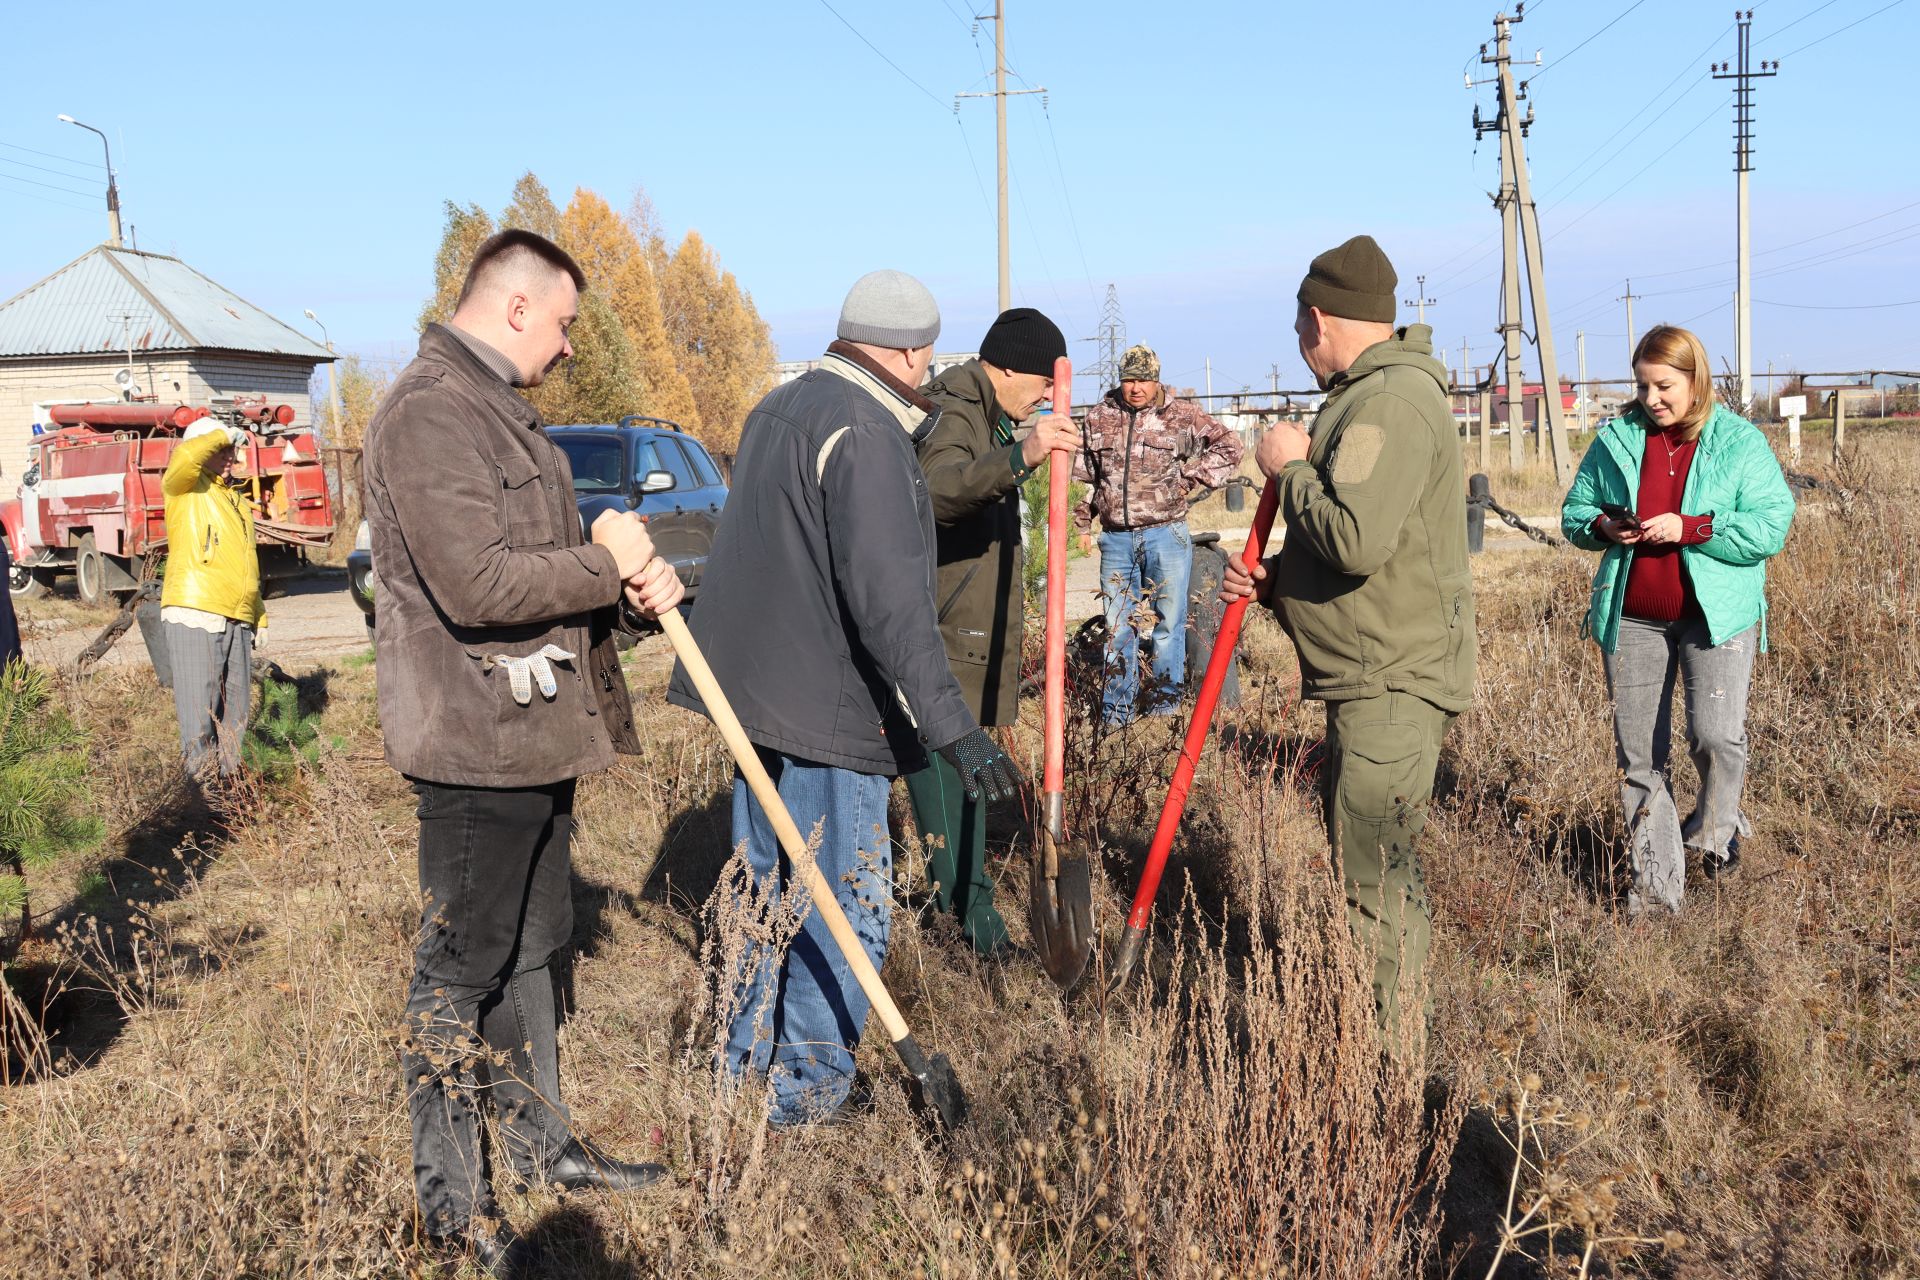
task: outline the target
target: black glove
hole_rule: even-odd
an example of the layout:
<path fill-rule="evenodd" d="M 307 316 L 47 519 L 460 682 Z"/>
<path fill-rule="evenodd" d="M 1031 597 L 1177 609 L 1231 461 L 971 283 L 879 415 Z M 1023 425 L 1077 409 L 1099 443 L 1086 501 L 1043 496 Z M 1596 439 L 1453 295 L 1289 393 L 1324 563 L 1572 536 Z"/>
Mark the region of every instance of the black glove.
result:
<path fill-rule="evenodd" d="M 959 773 L 967 799 L 995 801 L 1013 798 L 1026 781 L 1013 761 L 1006 755 L 983 729 L 976 727 L 958 740 L 937 749 L 939 754 Z"/>

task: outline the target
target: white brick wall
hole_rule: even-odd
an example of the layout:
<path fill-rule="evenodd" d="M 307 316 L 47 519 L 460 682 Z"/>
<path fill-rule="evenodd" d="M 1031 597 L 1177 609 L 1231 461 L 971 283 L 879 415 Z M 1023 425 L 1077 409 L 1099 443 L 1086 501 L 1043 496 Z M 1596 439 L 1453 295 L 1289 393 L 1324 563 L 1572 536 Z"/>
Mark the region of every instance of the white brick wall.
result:
<path fill-rule="evenodd" d="M 118 354 L 0 361 L 0 498 L 13 497 L 24 469 L 33 423 L 39 419 L 35 407 L 43 404 L 119 400 L 122 393 L 113 376 L 126 366 L 126 355 Z M 155 392 L 162 401 L 185 401 L 189 365 L 185 355 L 136 355 L 134 378 L 143 391 Z"/>

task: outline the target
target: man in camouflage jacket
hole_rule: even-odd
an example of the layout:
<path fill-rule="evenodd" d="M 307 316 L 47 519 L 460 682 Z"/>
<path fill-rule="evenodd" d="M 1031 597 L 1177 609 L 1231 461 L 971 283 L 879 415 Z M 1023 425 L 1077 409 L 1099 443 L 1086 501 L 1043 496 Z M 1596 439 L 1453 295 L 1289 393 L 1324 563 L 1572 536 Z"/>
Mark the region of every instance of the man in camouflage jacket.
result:
<path fill-rule="evenodd" d="M 1172 714 L 1177 708 L 1185 674 L 1185 629 L 1192 550 L 1186 517 L 1193 498 L 1224 483 L 1242 461 L 1243 445 L 1229 430 L 1192 402 L 1174 398 L 1159 381 L 1159 362 L 1153 350 L 1137 344 L 1123 356 L 1120 385 L 1087 413 L 1084 446 L 1073 475 L 1088 486 L 1088 498 L 1074 510 L 1075 525 L 1087 535 L 1096 516 L 1100 523 L 1101 580 L 1107 599 L 1108 643 L 1102 717 L 1112 726 L 1133 720 L 1140 692 L 1139 651 L 1142 630 L 1148 630 L 1153 679 L 1147 698 L 1147 714 Z"/>

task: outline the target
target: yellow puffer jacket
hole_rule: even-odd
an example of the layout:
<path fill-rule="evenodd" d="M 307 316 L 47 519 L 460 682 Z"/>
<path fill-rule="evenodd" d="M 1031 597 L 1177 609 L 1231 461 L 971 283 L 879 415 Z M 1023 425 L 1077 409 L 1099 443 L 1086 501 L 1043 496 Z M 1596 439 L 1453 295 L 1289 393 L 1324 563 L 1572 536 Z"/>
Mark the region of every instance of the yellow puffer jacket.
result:
<path fill-rule="evenodd" d="M 169 550 L 162 595 L 162 607 L 178 606 L 212 612 L 258 627 L 264 619 L 253 519 L 248 500 L 228 484 L 206 473 L 205 463 L 231 442 L 223 432 L 209 432 L 177 445 L 162 479 Z"/>

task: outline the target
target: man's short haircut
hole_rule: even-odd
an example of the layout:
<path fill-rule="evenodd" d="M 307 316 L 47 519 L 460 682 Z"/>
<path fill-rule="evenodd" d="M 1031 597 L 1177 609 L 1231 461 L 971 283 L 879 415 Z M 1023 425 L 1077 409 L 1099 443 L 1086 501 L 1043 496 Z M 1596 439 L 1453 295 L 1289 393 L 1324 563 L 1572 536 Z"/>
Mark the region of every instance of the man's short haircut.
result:
<path fill-rule="evenodd" d="M 508 229 L 496 233 L 481 244 L 474 255 L 456 305 L 456 311 L 478 292 L 520 279 L 529 281 L 543 266 L 550 274 L 563 274 L 572 279 L 577 290 L 587 287 L 584 273 L 571 256 L 558 246 L 536 233 L 522 229 Z"/>

